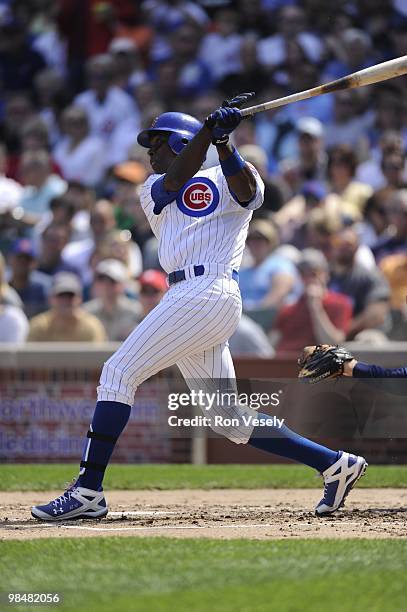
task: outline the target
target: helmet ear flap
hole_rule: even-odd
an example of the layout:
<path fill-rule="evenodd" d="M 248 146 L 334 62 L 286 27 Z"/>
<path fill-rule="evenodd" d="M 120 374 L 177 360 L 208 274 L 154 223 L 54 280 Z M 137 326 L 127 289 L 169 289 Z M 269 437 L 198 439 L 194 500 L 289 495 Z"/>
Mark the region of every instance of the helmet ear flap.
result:
<path fill-rule="evenodd" d="M 185 137 L 183 137 L 179 134 L 172 132 L 169 136 L 168 140 L 168 144 L 171 149 L 174 153 L 178 155 L 188 143 L 189 139 Z"/>

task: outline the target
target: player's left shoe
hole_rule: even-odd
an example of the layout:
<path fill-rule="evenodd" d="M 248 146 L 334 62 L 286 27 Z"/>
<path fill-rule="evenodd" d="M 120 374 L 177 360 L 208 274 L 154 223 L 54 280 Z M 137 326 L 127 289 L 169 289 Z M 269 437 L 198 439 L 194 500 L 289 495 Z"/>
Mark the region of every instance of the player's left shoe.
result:
<path fill-rule="evenodd" d="M 317 505 L 315 509 L 316 515 L 322 516 L 331 514 L 343 506 L 346 497 L 359 479 L 363 476 L 368 466 L 366 460 L 362 457 L 341 451 L 341 454 L 338 460 L 321 474 L 324 480 L 324 493 L 323 497 Z"/>
<path fill-rule="evenodd" d="M 97 491 L 91 490 L 77 485 L 75 481 L 66 489 L 62 495 L 45 505 L 31 507 L 31 515 L 36 519 L 48 521 L 57 521 L 77 519 L 99 519 L 107 515 L 108 510 L 103 490 Z"/>

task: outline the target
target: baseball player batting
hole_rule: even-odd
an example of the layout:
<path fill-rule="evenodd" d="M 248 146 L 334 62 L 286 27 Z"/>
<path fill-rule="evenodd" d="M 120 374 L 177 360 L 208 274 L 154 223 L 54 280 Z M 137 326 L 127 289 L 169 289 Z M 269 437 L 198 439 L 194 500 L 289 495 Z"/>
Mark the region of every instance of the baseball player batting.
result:
<path fill-rule="evenodd" d="M 98 388 L 96 409 L 88 432 L 78 478 L 61 496 L 45 505 L 32 507 L 32 517 L 48 521 L 104 517 L 108 510 L 102 486 L 105 471 L 116 443 L 128 421 L 138 385 L 163 369 L 176 364 L 190 387 L 200 384 L 215 387 L 224 379 L 227 387 L 236 389 L 234 368 L 227 341 L 237 328 L 242 309 L 238 280 L 238 273 L 252 212 L 263 204 L 264 184 L 254 167 L 248 164 L 227 140 L 243 118 L 239 109 L 253 94 L 242 94 L 213 112 L 202 124 L 192 116 L 175 112 L 164 113 L 155 120 L 151 128 L 141 131 L 137 141 L 148 150 L 153 172 L 141 189 L 141 204 L 159 243 L 159 261 L 168 274 L 169 289 L 158 305 L 129 336 L 103 367 Z M 330 515 L 342 506 L 347 495 L 366 470 L 367 464 L 363 457 L 327 448 L 297 434 L 285 426 L 272 428 L 248 423 L 247 415 L 254 414 L 259 419 L 268 417 L 238 403 L 231 406 L 212 406 L 212 413 L 238 419 L 239 426 L 213 428 L 235 443 L 246 444 L 305 464 L 320 472 L 324 480 L 324 493 L 315 510 L 318 515 Z M 217 147 L 219 165 L 205 170 L 201 168 L 211 142 Z"/>

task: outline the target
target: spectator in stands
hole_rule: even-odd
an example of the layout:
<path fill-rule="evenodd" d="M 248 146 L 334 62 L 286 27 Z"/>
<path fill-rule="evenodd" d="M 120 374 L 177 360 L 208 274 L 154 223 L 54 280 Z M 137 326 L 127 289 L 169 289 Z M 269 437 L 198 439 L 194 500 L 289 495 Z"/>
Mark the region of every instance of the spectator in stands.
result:
<path fill-rule="evenodd" d="M 104 242 L 106 238 L 116 228 L 116 221 L 114 215 L 114 209 L 111 203 L 107 200 L 100 200 L 95 203 L 90 213 L 90 222 L 91 234 L 88 238 L 67 244 L 63 254 L 65 260 L 73 266 L 81 270 L 81 276 L 85 283 L 91 283 L 92 279 L 92 272 L 90 268 L 90 258 L 95 249 Z"/>
<path fill-rule="evenodd" d="M 186 22 L 195 24 L 204 27 L 208 24 L 208 17 L 204 9 L 198 4 L 194 2 L 182 0 L 175 2 L 168 0 L 147 0 L 144 4 L 143 8 L 146 12 L 149 22 L 153 25 L 157 32 L 166 34 L 173 31 Z"/>
<path fill-rule="evenodd" d="M 127 229 L 131 231 L 133 239 L 141 248 L 145 240 L 151 236 L 151 230 L 140 204 L 137 187 L 144 183 L 147 177 L 147 171 L 142 163 L 135 161 L 128 161 L 114 167 L 114 176 L 116 180 L 113 197 L 114 211 L 117 229 Z"/>
<path fill-rule="evenodd" d="M 120 231 L 116 230 L 109 236 L 107 238 L 104 245 L 109 258 L 112 257 L 121 261 L 128 267 L 129 273 L 133 278 L 139 276 L 143 269 L 141 252 L 137 244 L 131 240 L 131 233 L 127 230 Z"/>
<path fill-rule="evenodd" d="M 324 81 L 330 81 L 339 78 L 377 63 L 377 58 L 372 51 L 372 42 L 369 34 L 364 31 L 354 28 L 347 28 L 341 35 L 337 47 L 337 58 L 328 63 L 324 70 Z"/>
<path fill-rule="evenodd" d="M 229 75 L 240 71 L 241 66 L 239 57 L 240 53 L 241 37 L 238 33 L 239 17 L 238 12 L 232 8 L 225 8 L 217 10 L 213 19 L 213 30 L 204 36 L 202 42 L 199 53 L 200 59 L 209 67 L 213 81 L 217 82 Z"/>
<path fill-rule="evenodd" d="M 312 180 L 325 181 L 327 165 L 327 157 L 325 152 L 323 139 L 324 133 L 323 126 L 321 122 L 313 117 L 304 117 L 299 120 L 296 126 L 298 137 L 298 161 L 301 184 L 306 181 Z"/>
<path fill-rule="evenodd" d="M 49 152 L 50 147 L 48 129 L 46 124 L 39 116 L 35 116 L 28 119 L 24 124 L 21 130 L 21 151 L 24 153 L 41 151 L 45 151 Z M 53 164 L 53 160 L 49 160 Z"/>
<path fill-rule="evenodd" d="M 91 285 L 93 278 L 93 273 L 90 263 L 91 256 L 97 252 L 100 259 L 111 258 L 118 258 L 128 265 L 131 276 L 138 276 L 142 270 L 142 258 L 140 249 L 136 243 L 131 240 L 131 234 L 129 230 L 115 232 L 116 222 L 113 204 L 107 200 L 99 200 L 92 209 L 90 216 L 91 236 L 83 240 L 68 244 L 63 253 L 64 259 L 72 265 L 80 269 L 85 286 Z"/>
<path fill-rule="evenodd" d="M 392 325 L 388 336 L 393 340 L 405 341 L 407 337 L 407 253 L 400 252 L 383 258 L 380 263 L 380 268 L 389 284 L 391 293 L 391 309 Z"/>
<path fill-rule="evenodd" d="M 324 94 L 326 95 L 308 98 L 293 104 L 287 105 L 280 111 L 284 118 L 296 124 L 301 118 L 312 117 L 325 124 L 333 120 L 333 104 L 334 98 L 332 94 Z M 287 68 L 287 74 L 289 86 L 289 93 L 310 89 L 320 84 L 320 78 L 318 66 L 310 61 L 301 60 L 301 70 L 298 70 L 298 61 L 292 61 Z"/>
<path fill-rule="evenodd" d="M 23 190 L 22 186 L 16 181 L 6 176 L 6 165 L 7 161 L 6 154 L 6 150 L 4 145 L 0 142 L 0 214 L 10 212 L 19 205 Z"/>
<path fill-rule="evenodd" d="M 407 186 L 407 181 L 405 175 L 406 156 L 404 151 L 395 152 L 385 151 L 382 158 L 381 168 L 385 182 L 383 189 L 389 191 L 403 188 Z"/>
<path fill-rule="evenodd" d="M 1 97 L 0 100 L 0 110 L 2 117 L 2 121 L 0 125 L 0 136 L 5 145 L 7 152 L 7 160 L 6 173 L 9 177 L 19 181 L 20 179 L 18 172 L 19 161 L 21 152 L 21 144 L 22 132 L 27 122 L 35 116 L 35 113 L 33 105 L 28 94 L 16 92 L 8 95 L 5 101 L 4 110 L 1 106 Z"/>
<path fill-rule="evenodd" d="M 163 111 L 171 111 L 173 108 L 182 109 L 182 105 L 185 101 L 182 103 L 180 96 L 178 85 L 180 68 L 173 58 L 168 58 L 158 63 L 153 72 L 153 81 L 155 88 L 159 93 L 160 101 L 163 106 Z"/>
<path fill-rule="evenodd" d="M 357 165 L 356 157 L 352 149 L 349 145 L 343 144 L 333 147 L 329 152 L 327 170 L 331 191 L 339 196 L 341 201 L 340 206 L 341 212 L 355 220 L 360 220 L 362 217 L 367 198 L 372 195 L 372 188 L 368 185 L 359 182 L 354 179 Z"/>
<path fill-rule="evenodd" d="M 209 67 L 206 63 L 199 58 L 198 54 L 202 38 L 203 31 L 200 27 L 191 23 L 185 23 L 172 32 L 170 36 L 170 58 L 175 64 L 178 70 L 177 91 L 178 96 L 182 98 L 192 98 L 201 94 L 211 89 L 212 85 L 212 79 Z"/>
<path fill-rule="evenodd" d="M 59 32 L 56 20 L 60 9 L 60 3 L 56 3 L 52 0 L 41 0 L 28 8 L 30 20 L 30 33 L 35 35 L 33 43 L 34 49 L 39 52 L 48 66 L 55 69 L 64 77 L 66 73 L 66 48 L 65 41 L 61 36 Z"/>
<path fill-rule="evenodd" d="M 33 228 L 31 234 L 31 238 L 34 244 L 35 250 L 39 252 L 41 248 L 42 236 L 43 232 L 51 225 L 62 225 L 67 227 L 69 234 L 69 241 L 71 240 L 73 225 L 72 225 L 75 212 L 75 207 L 74 203 L 65 191 L 64 195 L 53 198 L 50 203 L 50 210 L 42 215 L 41 219 Z"/>
<path fill-rule="evenodd" d="M 298 135 L 295 127 L 295 123 L 289 118 L 285 117 L 281 109 L 277 108 L 254 115 L 256 143 L 266 152 L 268 159 L 268 167 L 271 173 L 281 175 L 282 171 L 281 164 L 289 163 L 297 169 L 299 165 L 295 162 L 298 155 Z M 263 82 L 265 86 L 265 90 L 260 99 L 267 100 L 277 99 L 286 95 L 286 89 L 280 85 L 273 83 L 267 85 L 268 81 L 263 78 Z M 296 192 L 299 180 L 299 176 L 293 191 Z M 290 189 L 287 199 L 294 195 Z"/>
<path fill-rule="evenodd" d="M 379 270 L 368 268 L 356 262 L 356 255 L 359 245 L 357 233 L 355 227 L 348 227 L 341 230 L 335 238 L 331 255 L 331 278 L 328 286 L 330 290 L 347 295 L 352 300 L 352 321 L 348 333 L 348 339 L 353 339 L 361 330 L 373 328 L 381 328 L 386 324 L 389 311 L 389 304 L 390 292 L 388 284 Z"/>
<path fill-rule="evenodd" d="M 271 178 L 267 169 L 267 156 L 263 149 L 257 145 L 250 144 L 239 146 L 239 151 L 242 157 L 248 162 L 254 165 L 265 185 L 264 198 L 264 202 L 261 208 L 254 212 L 255 217 L 263 216 L 268 216 L 270 212 L 276 212 L 282 208 L 284 201 L 284 197 L 282 187 L 277 179 Z"/>
<path fill-rule="evenodd" d="M 352 307 L 349 299 L 344 295 L 332 292 L 327 288 L 329 277 L 328 261 L 319 250 L 309 248 L 304 250 L 297 265 L 303 282 L 303 293 L 295 303 L 283 307 L 279 313 L 270 333 L 270 339 L 278 353 L 294 351 L 296 352 L 304 346 L 318 344 L 338 344 L 344 341 L 348 331 L 352 314 Z"/>
<path fill-rule="evenodd" d="M 76 181 L 87 186 L 94 187 L 98 185 L 104 177 L 106 169 L 106 153 L 103 140 L 99 137 L 90 134 L 88 117 L 86 111 L 78 106 L 68 106 L 62 114 L 61 124 L 64 137 L 60 139 L 53 152 L 54 158 L 61 170 L 62 176 L 68 181 Z"/>
<path fill-rule="evenodd" d="M 401 310 L 407 303 L 407 252 L 401 252 L 389 255 L 388 255 L 382 259 L 379 266 L 389 284 L 391 292 L 391 304 L 393 309 Z"/>
<path fill-rule="evenodd" d="M 37 258 L 33 243 L 28 238 L 22 238 L 15 242 L 9 254 L 10 275 L 9 284 L 18 294 L 23 304 L 24 310 L 26 314 L 29 318 L 47 309 L 48 297 L 48 291 L 50 286 L 50 282 L 47 276 L 35 269 L 36 268 Z"/>
<path fill-rule="evenodd" d="M 394 254 L 407 252 L 407 189 L 402 189 L 393 193 L 389 200 L 387 209 L 390 225 L 392 232 L 390 236 L 386 236 L 376 244 L 373 251 L 377 261 L 379 261 L 384 257 Z"/>
<path fill-rule="evenodd" d="M 60 136 L 58 121 L 62 109 L 69 103 L 71 96 L 68 85 L 62 76 L 57 70 L 50 68 L 46 68 L 37 74 L 34 81 L 34 92 L 39 115 L 46 125 L 48 130 L 49 138 L 51 145 L 55 145 Z"/>
<path fill-rule="evenodd" d="M 23 24 L 15 19 L 12 18 L 1 23 L 0 28 L 0 71 L 2 78 L 2 85 L 9 91 L 22 91 L 29 90 L 32 86 L 35 75 L 45 67 L 45 62 L 39 53 L 33 49 L 32 45 L 26 32 Z"/>
<path fill-rule="evenodd" d="M 0 251 L 0 304 L 13 306 L 21 309 L 23 308 L 23 304 L 18 294 L 14 288 L 10 286 L 6 279 L 6 263 L 4 257 Z"/>
<path fill-rule="evenodd" d="M 310 211 L 309 215 L 306 221 L 305 234 L 305 239 L 304 243 L 299 243 L 295 245 L 299 248 L 303 246 L 317 249 L 321 251 L 330 262 L 332 256 L 333 242 L 337 234 L 343 227 L 343 222 L 337 212 L 328 210 L 324 207 L 318 207 Z"/>
<path fill-rule="evenodd" d="M 141 320 L 141 308 L 139 303 L 126 297 L 125 291 L 129 280 L 128 270 L 121 261 L 113 259 L 107 259 L 97 263 L 92 291 L 94 299 L 84 304 L 85 310 L 98 318 L 103 325 L 109 341 L 123 341 Z"/>
<path fill-rule="evenodd" d="M 365 147 L 366 133 L 372 122 L 372 116 L 368 113 L 362 112 L 362 100 L 359 90 L 346 90 L 335 93 L 334 110 L 334 119 L 325 126 L 325 144 L 328 149 L 334 146 L 345 144 L 350 146 L 355 152 Z"/>
<path fill-rule="evenodd" d="M 33 116 L 26 120 L 19 131 L 19 142 L 18 147 L 9 160 L 8 172 L 21 181 L 21 169 L 22 155 L 30 153 L 32 154 L 44 152 L 50 153 L 50 146 L 48 130 L 46 123 L 38 116 Z M 59 176 L 60 172 L 59 167 L 51 157 L 49 161 L 51 173 Z"/>
<path fill-rule="evenodd" d="M 27 318 L 23 311 L 19 308 L 8 304 L 4 304 L 0 302 L 0 343 L 21 343 L 25 342 L 28 333 L 29 325 Z"/>
<path fill-rule="evenodd" d="M 28 322 L 27 318 L 22 310 L 16 306 L 12 306 L 9 304 L 0 304 L 0 342 L 6 342 L 12 344 L 19 344 L 25 342 L 28 332 Z"/>
<path fill-rule="evenodd" d="M 385 206 L 388 207 L 388 205 L 397 191 L 407 187 L 407 182 L 404 171 L 406 158 L 404 150 L 402 151 L 392 151 L 389 149 L 382 152 L 381 168 L 384 184 L 380 189 L 376 190 L 375 195 L 378 200 Z"/>
<path fill-rule="evenodd" d="M 86 239 L 91 236 L 90 219 L 90 212 L 94 207 L 96 200 L 96 194 L 94 189 L 84 184 L 77 181 L 69 181 L 68 184 L 66 194 L 67 199 L 74 204 L 74 208 L 75 212 L 72 221 L 72 230 L 70 238 L 70 242 L 78 241 Z"/>
<path fill-rule="evenodd" d="M 132 98 L 125 92 L 113 84 L 114 78 L 114 62 L 112 57 L 106 54 L 96 56 L 88 60 L 86 65 L 89 84 L 89 89 L 79 94 L 75 99 L 74 104 L 83 108 L 87 114 L 92 135 L 102 138 L 107 143 L 120 124 L 127 119 L 138 115 L 138 110 Z"/>
<path fill-rule="evenodd" d="M 279 255 L 275 252 L 279 244 L 279 238 L 277 229 L 271 222 L 261 219 L 257 219 L 250 224 L 247 240 L 247 246 L 253 261 L 252 266 L 241 269 L 239 282 L 244 311 L 263 309 L 277 309 L 287 301 L 295 296 L 298 279 L 295 267 L 289 260 Z"/>
<path fill-rule="evenodd" d="M 404 92 L 402 87 L 398 86 L 397 81 L 393 80 L 376 85 L 374 91 L 374 97 L 372 101 L 373 121 L 367 133 L 370 145 L 375 148 L 379 141 L 383 133 L 392 132 L 399 134 L 403 137 L 405 142 L 406 135 L 404 117 Z"/>
<path fill-rule="evenodd" d="M 217 88 L 223 92 L 228 97 L 232 92 L 243 91 L 252 91 L 256 92 L 256 96 L 263 95 L 270 82 L 271 79 L 269 70 L 258 61 L 257 48 L 258 37 L 254 32 L 244 35 L 239 42 L 238 65 L 234 64 L 236 71 L 230 70 L 222 80 L 217 83 Z M 272 99 L 272 97 L 267 97 L 267 99 Z"/>
<path fill-rule="evenodd" d="M 378 197 L 377 192 L 367 199 L 363 214 L 363 220 L 356 225 L 360 243 L 361 245 L 365 245 L 372 249 L 374 249 L 383 239 L 391 237 L 389 222 L 388 208 L 384 202 L 382 202 L 380 197 Z"/>
<path fill-rule="evenodd" d="M 141 319 L 144 319 L 158 304 L 168 288 L 166 276 L 162 271 L 147 269 L 141 275 L 138 279 L 139 287 L 139 300 L 141 308 Z"/>
<path fill-rule="evenodd" d="M 358 166 L 356 173 L 356 179 L 361 182 L 368 184 L 376 191 L 386 186 L 386 180 L 382 171 L 382 158 L 388 154 L 397 153 L 402 155 L 404 150 L 404 144 L 400 133 L 395 131 L 385 131 L 379 140 L 378 147 L 370 149 L 370 158 Z M 407 164 L 404 170 L 403 178 L 407 181 Z"/>
<path fill-rule="evenodd" d="M 38 264 L 38 270 L 51 278 L 61 271 L 74 273 L 79 275 L 80 268 L 69 262 L 63 255 L 64 249 L 68 243 L 70 234 L 70 229 L 68 225 L 56 224 L 51 224 L 42 232 L 41 239 L 40 250 Z"/>
<path fill-rule="evenodd" d="M 248 316 L 243 314 L 236 330 L 229 340 L 229 347 L 233 357 L 239 357 L 246 356 L 264 358 L 273 358 L 275 353 L 265 332 L 260 325 Z"/>
<path fill-rule="evenodd" d="M 102 324 L 97 318 L 87 312 L 81 307 L 82 299 L 82 289 L 80 281 L 75 274 L 61 272 L 55 276 L 50 296 L 50 310 L 36 316 L 31 321 L 27 340 L 33 342 L 102 342 L 106 340 L 106 334 Z"/>
<path fill-rule="evenodd" d="M 287 47 L 291 41 L 296 40 L 302 45 L 309 59 L 314 62 L 318 62 L 322 59 L 323 47 L 323 40 L 307 30 L 306 16 L 303 9 L 298 6 L 289 5 L 287 6 L 282 6 L 278 14 L 277 27 L 277 33 L 260 41 L 258 47 L 258 53 L 261 62 L 268 66 L 274 66 L 282 64 L 286 61 Z"/>
<path fill-rule="evenodd" d="M 45 151 L 23 153 L 21 161 L 21 178 L 24 185 L 25 185 L 20 204 L 24 210 L 24 221 L 29 224 L 34 224 L 39 221 L 42 215 L 49 210 L 49 206 L 52 199 L 57 196 L 62 195 L 66 189 L 66 185 L 65 181 L 55 174 L 51 174 L 50 159 L 49 154 Z"/>
<path fill-rule="evenodd" d="M 114 84 L 131 95 L 133 89 L 144 82 L 148 78 L 143 68 L 141 58 L 136 45 L 135 41 L 130 38 L 124 37 L 117 37 L 112 40 L 109 46 L 108 51 L 113 58 L 115 66 L 115 75 Z"/>
<path fill-rule="evenodd" d="M 309 228 L 309 224 L 312 217 L 311 213 L 315 210 L 324 208 L 327 192 L 323 183 L 318 181 L 307 181 L 303 183 L 300 193 L 290 200 L 272 217 L 279 227 L 282 242 L 291 244 L 297 248 L 302 249 L 306 246 Z"/>

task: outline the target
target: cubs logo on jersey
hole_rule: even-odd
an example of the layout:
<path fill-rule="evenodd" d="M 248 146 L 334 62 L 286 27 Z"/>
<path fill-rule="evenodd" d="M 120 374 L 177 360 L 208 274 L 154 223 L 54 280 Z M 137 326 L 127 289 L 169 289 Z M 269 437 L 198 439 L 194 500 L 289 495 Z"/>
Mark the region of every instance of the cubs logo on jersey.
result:
<path fill-rule="evenodd" d="M 206 177 L 194 177 L 186 182 L 183 188 L 179 193 L 176 199 L 177 206 L 181 212 L 192 217 L 202 217 L 210 214 L 216 209 L 219 203 L 219 191 L 214 182 Z"/>

